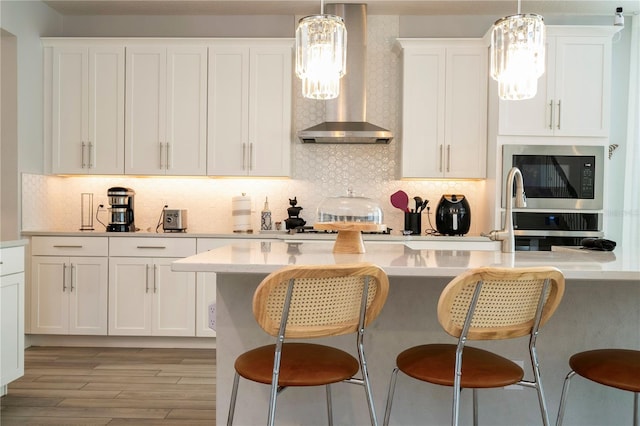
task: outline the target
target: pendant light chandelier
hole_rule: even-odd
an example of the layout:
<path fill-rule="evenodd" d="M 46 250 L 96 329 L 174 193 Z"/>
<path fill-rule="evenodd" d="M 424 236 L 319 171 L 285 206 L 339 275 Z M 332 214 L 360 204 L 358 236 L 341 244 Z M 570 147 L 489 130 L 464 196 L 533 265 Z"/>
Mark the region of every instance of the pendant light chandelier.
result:
<path fill-rule="evenodd" d="M 520 14 L 520 0 L 518 0 L 518 14 L 498 19 L 493 26 L 491 36 L 491 47 L 490 58 L 492 78 L 498 82 L 499 98 L 507 100 L 520 100 L 533 98 L 537 91 L 537 80 L 545 72 L 545 28 L 542 16 L 535 14 Z"/>
<path fill-rule="evenodd" d="M 324 14 L 324 4 L 321 0 L 321 10 L 320 15 L 313 15 L 300 19 L 296 31 L 296 74 L 302 81 L 302 93 L 305 98 L 314 99 L 332 99 L 338 97 L 340 86 L 340 78 L 346 74 L 346 53 L 347 33 L 343 18 L 339 16 Z"/>

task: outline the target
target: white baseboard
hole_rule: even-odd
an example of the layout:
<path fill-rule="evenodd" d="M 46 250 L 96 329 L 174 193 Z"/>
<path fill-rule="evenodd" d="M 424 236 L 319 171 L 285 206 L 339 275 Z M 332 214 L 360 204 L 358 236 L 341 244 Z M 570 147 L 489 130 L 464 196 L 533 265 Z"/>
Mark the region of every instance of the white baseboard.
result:
<path fill-rule="evenodd" d="M 89 347 L 125 347 L 148 348 L 175 348 L 216 349 L 216 338 L 175 337 L 123 336 L 79 336 L 57 335 L 36 335 L 32 334 L 25 336 L 25 346 L 73 346 L 78 347 L 82 346 Z"/>

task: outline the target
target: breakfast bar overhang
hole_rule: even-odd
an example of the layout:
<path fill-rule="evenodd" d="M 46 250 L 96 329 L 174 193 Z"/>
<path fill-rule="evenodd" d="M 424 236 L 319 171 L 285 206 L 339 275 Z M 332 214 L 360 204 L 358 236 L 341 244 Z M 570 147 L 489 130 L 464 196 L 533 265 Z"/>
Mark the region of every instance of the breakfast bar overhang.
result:
<path fill-rule="evenodd" d="M 583 350 L 601 348 L 640 348 L 640 250 L 636 246 L 616 248 L 612 253 L 560 248 L 556 251 L 503 253 L 496 251 L 464 250 L 413 249 L 402 243 L 367 242 L 365 254 L 334 254 L 332 241 L 288 242 L 284 241 L 252 240 L 238 242 L 174 262 L 172 270 L 217 274 L 216 318 L 217 376 L 216 423 L 225 425 L 234 371 L 233 366 L 236 357 L 247 349 L 274 341 L 258 327 L 252 313 L 252 299 L 255 288 L 267 274 L 289 264 L 325 264 L 371 262 L 381 266 L 391 278 L 389 296 L 380 316 L 367 330 L 365 342 L 377 414 L 382 419 L 390 374 L 395 365 L 395 357 L 402 350 L 415 344 L 453 341 L 438 324 L 436 310 L 439 294 L 450 279 L 468 269 L 483 266 L 517 267 L 550 265 L 561 269 L 567 281 L 565 294 L 556 314 L 541 330 L 537 345 L 547 402 L 552 419 L 557 412 L 563 380 L 569 370 L 568 359 L 572 354 Z M 575 379 L 565 414 L 565 425 L 631 424 L 632 394 Z M 411 380 L 399 375 L 391 421 L 393 425 L 441 425 L 450 423 L 451 389 Z M 528 389 L 507 388 L 479 391 L 479 420 L 481 424 L 504 425 L 536 425 L 541 423 L 536 393 Z M 278 399 L 277 424 L 326 424 L 324 388 L 286 390 Z M 236 425 L 253 425 L 266 423 L 270 387 L 241 380 L 235 419 Z M 359 387 L 339 384 L 333 387 L 334 422 L 345 425 L 363 425 L 370 423 L 363 390 Z M 472 341 L 470 345 L 490 348 L 515 361 L 527 359 L 526 343 L 512 341 L 488 342 Z M 462 392 L 461 424 L 471 424 L 471 393 Z M 353 347 L 352 336 L 331 338 L 331 343 L 348 351 Z M 525 378 L 532 373 L 525 368 Z"/>

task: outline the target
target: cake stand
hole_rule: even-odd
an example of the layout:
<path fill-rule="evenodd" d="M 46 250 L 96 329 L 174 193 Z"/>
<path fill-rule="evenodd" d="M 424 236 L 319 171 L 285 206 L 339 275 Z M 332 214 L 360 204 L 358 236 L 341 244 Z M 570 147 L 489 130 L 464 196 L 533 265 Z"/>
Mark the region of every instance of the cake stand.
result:
<path fill-rule="evenodd" d="M 339 231 L 333 249 L 333 253 L 357 254 L 361 253 L 365 253 L 365 249 L 362 237 L 362 232 L 381 232 L 386 230 L 386 225 L 369 222 L 318 222 L 314 224 L 314 229 L 328 231 Z"/>

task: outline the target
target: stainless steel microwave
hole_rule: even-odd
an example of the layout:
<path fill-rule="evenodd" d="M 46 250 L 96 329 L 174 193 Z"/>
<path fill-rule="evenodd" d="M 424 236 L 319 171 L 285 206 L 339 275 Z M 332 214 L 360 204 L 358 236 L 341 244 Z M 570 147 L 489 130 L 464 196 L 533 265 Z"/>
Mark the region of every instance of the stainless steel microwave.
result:
<path fill-rule="evenodd" d="M 502 182 L 506 182 L 507 173 L 514 166 L 519 168 L 523 177 L 524 189 L 527 199 L 527 208 L 542 209 L 603 210 L 604 146 L 523 145 L 503 145 Z M 502 194 L 502 206 L 505 207 L 506 194 Z"/>

